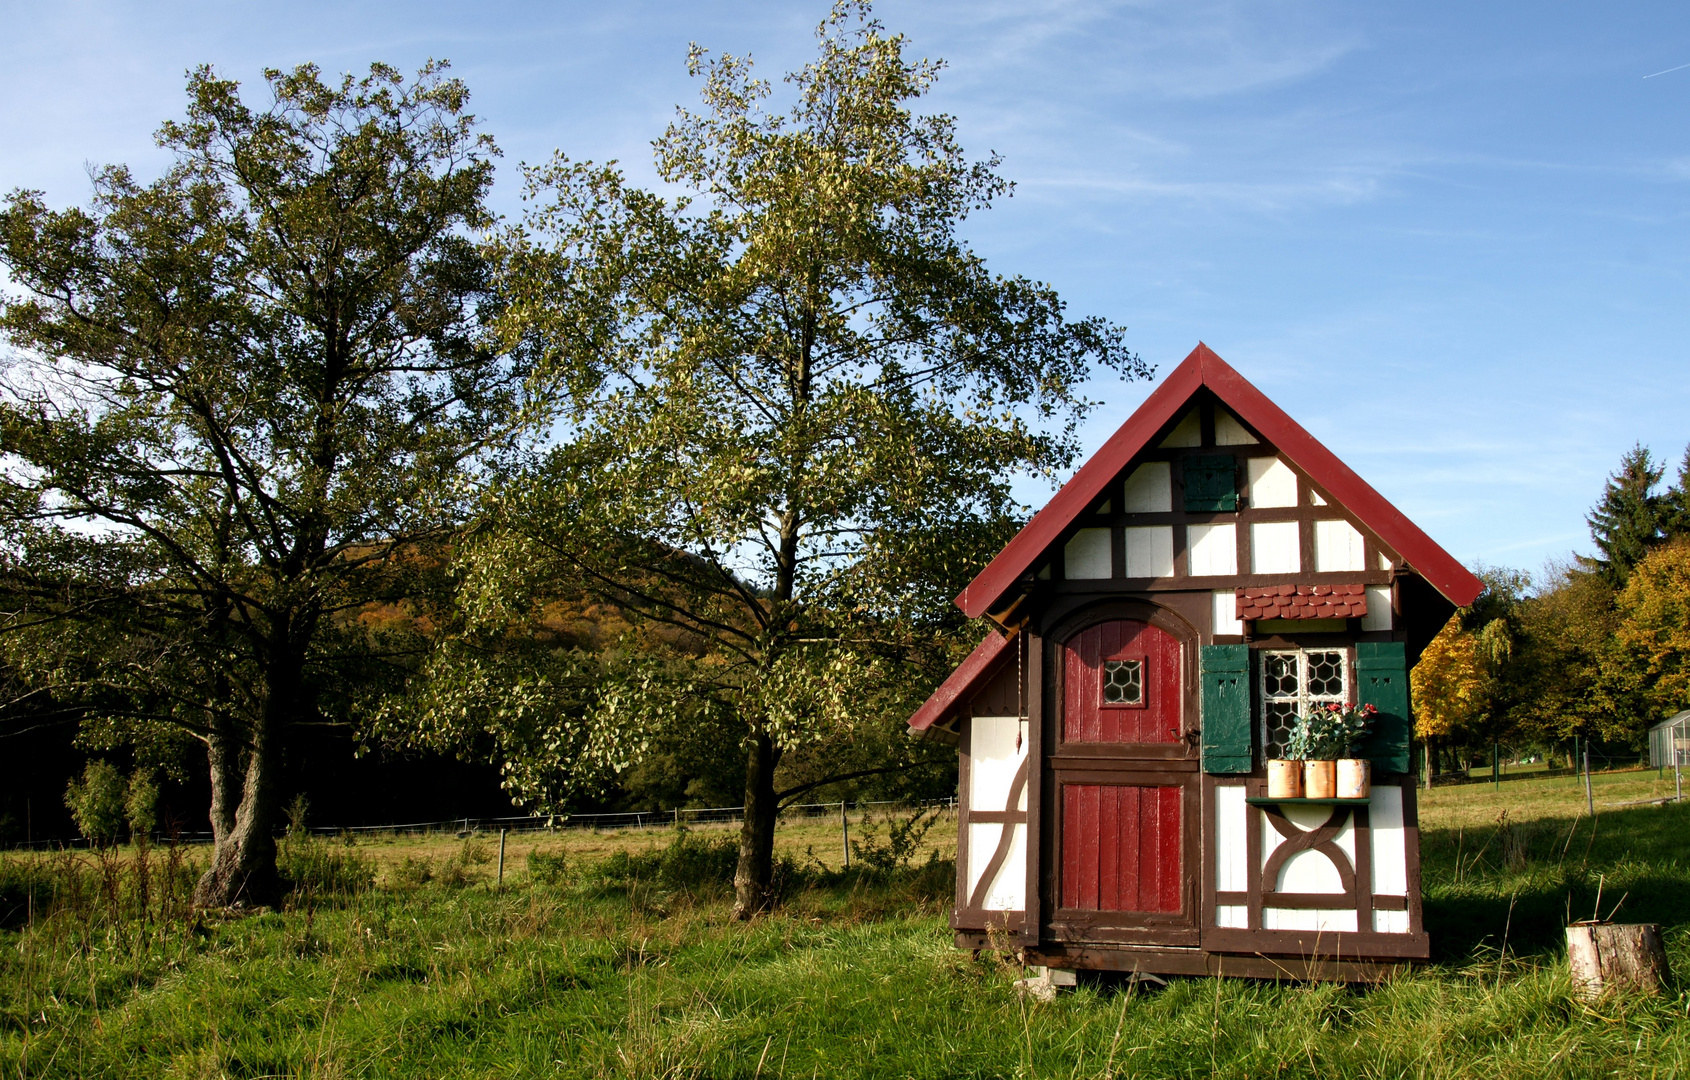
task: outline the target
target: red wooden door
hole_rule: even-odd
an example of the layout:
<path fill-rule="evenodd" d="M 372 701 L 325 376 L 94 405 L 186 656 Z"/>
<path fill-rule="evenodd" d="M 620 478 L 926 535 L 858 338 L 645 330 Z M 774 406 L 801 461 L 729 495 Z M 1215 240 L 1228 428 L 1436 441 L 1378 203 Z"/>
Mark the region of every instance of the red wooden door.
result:
<path fill-rule="evenodd" d="M 1060 738 L 1051 762 L 1059 865 L 1054 867 L 1052 931 L 1059 940 L 1182 942 L 1195 935 L 1194 822 L 1197 771 L 1186 718 L 1187 690 L 1180 642 L 1164 629 L 1138 620 L 1114 620 L 1089 626 L 1071 637 L 1061 648 L 1062 681 Z"/>

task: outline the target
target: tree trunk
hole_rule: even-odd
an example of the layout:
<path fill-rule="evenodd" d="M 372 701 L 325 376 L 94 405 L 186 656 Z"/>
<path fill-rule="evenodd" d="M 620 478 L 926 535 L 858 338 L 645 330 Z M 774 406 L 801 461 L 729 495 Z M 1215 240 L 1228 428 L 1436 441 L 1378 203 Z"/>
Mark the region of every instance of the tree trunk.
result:
<path fill-rule="evenodd" d="M 748 753 L 744 812 L 739 853 L 734 882 L 736 896 L 734 915 L 740 920 L 748 919 L 772 906 L 773 845 L 778 806 L 774 786 L 775 767 L 778 763 L 778 751 L 767 733 L 757 732 Z"/>
<path fill-rule="evenodd" d="M 210 746 L 214 840 L 212 864 L 196 884 L 194 899 L 196 906 L 215 907 L 271 904 L 279 897 L 281 882 L 276 869 L 277 800 L 274 779 L 278 764 L 277 733 L 295 716 L 303 700 L 302 664 L 291 658 L 275 665 L 267 673 L 265 703 L 257 718 L 250 745 L 242 747 L 234 737 L 232 724 L 220 727 Z M 236 775 L 241 779 L 238 804 L 232 804 Z"/>
<path fill-rule="evenodd" d="M 196 884 L 194 899 L 196 906 L 209 907 L 268 904 L 276 900 L 280 884 L 275 864 L 273 771 L 273 749 L 267 736 L 260 736 L 244 755 L 244 771 L 231 766 L 226 757 L 220 762 L 214 759 L 212 768 L 214 843 L 212 863 Z M 233 782 L 242 771 L 238 805 L 231 807 Z M 221 832 L 217 829 L 220 814 L 226 817 Z M 224 754 L 239 753 L 231 747 Z"/>
<path fill-rule="evenodd" d="M 1566 927 L 1570 967 L 1576 991 L 1585 999 L 1594 999 L 1610 991 L 1632 990 L 1646 994 L 1657 994 L 1667 978 L 1667 961 L 1658 924 L 1629 924 L 1583 923 Z"/>

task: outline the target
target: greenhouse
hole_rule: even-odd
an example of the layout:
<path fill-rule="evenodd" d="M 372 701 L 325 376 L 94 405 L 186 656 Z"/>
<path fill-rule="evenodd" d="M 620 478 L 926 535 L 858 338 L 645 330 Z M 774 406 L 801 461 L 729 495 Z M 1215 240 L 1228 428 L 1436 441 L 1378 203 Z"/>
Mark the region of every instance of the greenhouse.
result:
<path fill-rule="evenodd" d="M 1659 769 L 1670 766 L 1679 767 L 1690 765 L 1690 709 L 1686 709 L 1649 729 L 1649 766 Z"/>

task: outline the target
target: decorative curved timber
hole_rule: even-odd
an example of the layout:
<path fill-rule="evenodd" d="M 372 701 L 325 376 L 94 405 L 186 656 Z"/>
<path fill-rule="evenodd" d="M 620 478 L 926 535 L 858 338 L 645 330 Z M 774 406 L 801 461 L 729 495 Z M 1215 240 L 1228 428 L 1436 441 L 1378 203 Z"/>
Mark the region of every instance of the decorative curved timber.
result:
<path fill-rule="evenodd" d="M 1262 871 L 1263 906 L 1275 906 L 1269 901 L 1276 893 L 1280 873 L 1287 861 L 1303 851 L 1316 851 L 1328 858 L 1339 873 L 1344 890 L 1331 896 L 1348 901 L 1347 906 L 1354 907 L 1356 899 L 1356 870 L 1346 852 L 1335 842 L 1345 823 L 1360 808 L 1347 806 L 1334 806 L 1325 823 L 1312 830 L 1304 831 L 1288 820 L 1279 808 L 1263 808 L 1266 817 L 1283 839 L 1269 857 Z M 1358 820 L 1357 828 L 1364 823 Z"/>
<path fill-rule="evenodd" d="M 1003 866 L 1013 845 L 1015 824 L 1026 824 L 1029 812 L 1018 808 L 1028 780 L 1028 771 L 1031 754 L 1023 756 L 1009 787 L 1004 811 L 969 811 L 968 820 L 970 824 L 1002 823 L 1003 827 L 998 843 L 969 897 L 968 906 L 975 909 L 982 909 L 992 885 Z"/>

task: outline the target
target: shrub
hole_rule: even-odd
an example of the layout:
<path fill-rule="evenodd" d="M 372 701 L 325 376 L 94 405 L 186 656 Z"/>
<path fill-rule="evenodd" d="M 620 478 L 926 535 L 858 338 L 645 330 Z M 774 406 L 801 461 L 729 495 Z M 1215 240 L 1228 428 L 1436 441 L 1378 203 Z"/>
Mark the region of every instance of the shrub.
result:
<path fill-rule="evenodd" d="M 531 849 L 527 856 L 527 868 L 530 881 L 536 884 L 550 886 L 562 885 L 566 880 L 568 868 L 568 858 L 565 852 L 546 853 Z"/>
<path fill-rule="evenodd" d="M 434 877 L 432 860 L 426 857 L 414 857 L 407 855 L 398 865 L 393 867 L 390 873 L 392 882 L 396 887 L 409 888 L 419 887 L 431 881 Z"/>
<path fill-rule="evenodd" d="M 138 767 L 130 777 L 124 804 L 125 815 L 129 826 L 132 841 L 139 842 L 150 836 L 156 827 L 159 790 L 155 772 L 150 768 Z"/>
<path fill-rule="evenodd" d="M 350 895 L 369 889 L 374 883 L 375 871 L 368 859 L 347 847 L 311 837 L 290 834 L 283 842 L 278 858 L 278 870 L 284 878 L 292 882 L 295 890 L 310 895 Z"/>
<path fill-rule="evenodd" d="M 888 815 L 884 820 L 887 830 L 887 839 L 883 844 L 879 838 L 879 824 L 866 820 L 861 827 L 860 839 L 851 840 L 852 855 L 861 863 L 877 870 L 889 871 L 901 866 L 907 866 L 927 833 L 936 821 L 942 808 L 935 806 L 919 808 L 906 819 L 899 821 Z"/>
<path fill-rule="evenodd" d="M 738 839 L 730 835 L 712 841 L 701 838 L 681 826 L 667 846 L 642 852 L 616 851 L 594 867 L 594 876 L 603 882 L 626 887 L 635 883 L 643 883 L 677 891 L 696 892 L 714 890 L 726 885 L 731 887 L 738 858 Z"/>
<path fill-rule="evenodd" d="M 122 831 L 124 820 L 126 785 L 119 771 L 107 761 L 95 759 L 86 763 L 81 780 L 72 780 L 67 788 L 65 802 L 83 835 L 100 847 L 115 841 Z"/>

